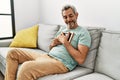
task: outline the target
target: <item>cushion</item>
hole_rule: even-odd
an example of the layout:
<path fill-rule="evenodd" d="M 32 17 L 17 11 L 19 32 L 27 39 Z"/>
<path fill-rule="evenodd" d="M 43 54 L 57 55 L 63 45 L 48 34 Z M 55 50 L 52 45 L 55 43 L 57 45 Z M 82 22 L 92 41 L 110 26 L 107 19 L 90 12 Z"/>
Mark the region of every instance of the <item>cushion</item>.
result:
<path fill-rule="evenodd" d="M 104 31 L 102 34 L 100 45 L 99 47 L 97 59 L 96 58 L 97 62 L 96 60 L 95 71 L 98 72 L 103 73 L 109 76 L 110 76 L 116 80 L 120 80 L 120 32 L 114 31 L 116 32 L 112 31 Z"/>
<path fill-rule="evenodd" d="M 85 68 L 81 67 L 76 67 L 74 70 L 63 74 L 57 74 L 45 76 L 38 79 L 39 80 L 73 80 L 74 78 L 82 76 L 88 74 L 92 73 L 92 70 L 90 69 Z"/>
<path fill-rule="evenodd" d="M 39 24 L 38 37 L 38 48 L 39 48 L 47 52 L 49 52 L 49 46 L 52 40 L 55 36 L 56 32 L 59 30 L 59 26 L 57 25 L 43 24 Z"/>
<path fill-rule="evenodd" d="M 97 51 L 98 51 L 98 48 L 101 36 L 101 33 L 105 28 L 91 27 L 87 27 L 88 30 L 90 34 L 91 38 L 91 46 L 86 59 L 84 63 L 85 64 L 79 65 L 81 66 L 92 69 L 94 69 L 94 65 Z"/>
<path fill-rule="evenodd" d="M 11 44 L 10 43 L 10 47 L 18 47 L 31 48 L 36 48 L 37 46 L 37 41 L 38 29 L 38 25 L 35 25 L 31 27 L 20 31 L 18 32 L 17 33 L 14 38 Z"/>
<path fill-rule="evenodd" d="M 7 55 L 9 50 L 14 49 L 14 48 L 5 47 L 1 47 L 0 50 L 0 69 L 3 74 L 5 74 L 6 61 L 6 57 Z M 18 48 L 16 49 L 20 49 L 24 50 L 29 51 L 40 54 L 43 53 L 43 54 L 47 54 L 47 53 L 39 49 L 25 48 Z"/>
<path fill-rule="evenodd" d="M 92 73 L 87 75 L 74 79 L 75 80 L 115 80 L 111 78 L 110 77 L 103 74 L 97 73 Z"/>

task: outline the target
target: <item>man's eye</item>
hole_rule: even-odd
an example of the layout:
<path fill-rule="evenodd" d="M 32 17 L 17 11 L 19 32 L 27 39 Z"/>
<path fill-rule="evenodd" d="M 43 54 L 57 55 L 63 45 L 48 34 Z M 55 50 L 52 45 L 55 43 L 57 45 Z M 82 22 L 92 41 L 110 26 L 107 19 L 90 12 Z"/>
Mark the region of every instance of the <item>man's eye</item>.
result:
<path fill-rule="evenodd" d="M 67 19 L 67 17 L 65 16 L 62 18 Z"/>
<path fill-rule="evenodd" d="M 70 18 L 74 16 L 72 15 L 69 16 Z"/>

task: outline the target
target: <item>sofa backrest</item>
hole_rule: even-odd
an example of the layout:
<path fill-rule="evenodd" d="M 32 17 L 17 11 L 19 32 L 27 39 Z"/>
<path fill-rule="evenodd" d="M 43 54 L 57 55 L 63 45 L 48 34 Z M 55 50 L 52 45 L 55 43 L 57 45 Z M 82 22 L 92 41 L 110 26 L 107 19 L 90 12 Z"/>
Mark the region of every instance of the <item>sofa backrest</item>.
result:
<path fill-rule="evenodd" d="M 108 31 L 103 31 L 102 34 L 101 40 L 99 48 L 97 57 L 95 67 L 95 71 L 98 72 L 103 73 L 115 79 L 116 80 L 120 80 L 120 32 Z"/>
<path fill-rule="evenodd" d="M 91 38 L 91 46 L 86 59 L 84 63 L 85 64 L 79 65 L 81 66 L 92 69 L 94 69 L 94 65 L 97 51 L 98 51 L 99 44 L 101 36 L 102 31 L 106 29 L 105 28 L 95 27 L 87 27 L 88 30 L 90 34 Z"/>
<path fill-rule="evenodd" d="M 38 35 L 38 48 L 40 48 L 40 49 L 45 51 L 48 52 L 49 52 L 49 46 L 52 40 L 57 32 L 60 28 L 61 27 L 65 26 L 63 25 L 57 25 L 43 24 L 39 24 Z M 92 69 L 94 69 L 94 65 L 96 54 L 98 50 L 99 43 L 101 36 L 101 32 L 106 28 L 91 27 L 84 27 L 87 28 L 91 36 L 92 41 L 90 49 L 86 60 L 84 63 L 85 64 L 79 65 L 81 66 Z"/>

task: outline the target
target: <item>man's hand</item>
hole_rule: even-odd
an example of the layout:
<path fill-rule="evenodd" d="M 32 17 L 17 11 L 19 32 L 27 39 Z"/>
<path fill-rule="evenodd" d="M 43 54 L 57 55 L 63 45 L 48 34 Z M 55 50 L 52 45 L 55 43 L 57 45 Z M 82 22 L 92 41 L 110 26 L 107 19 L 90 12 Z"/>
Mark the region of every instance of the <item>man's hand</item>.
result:
<path fill-rule="evenodd" d="M 60 45 L 62 43 L 57 39 L 59 38 L 55 38 L 55 40 L 54 38 L 50 45 L 50 49 L 51 49 L 55 46 Z"/>
<path fill-rule="evenodd" d="M 68 42 L 67 37 L 63 34 L 65 33 L 62 33 L 57 37 L 60 43 L 61 42 L 62 44 L 66 44 L 64 43 Z"/>
<path fill-rule="evenodd" d="M 54 39 L 53 40 L 50 45 L 50 49 L 51 49 L 56 46 L 59 45 L 64 44 L 68 42 L 69 43 L 67 39 L 69 38 L 67 37 L 66 37 L 64 33 L 62 33 L 59 35 Z"/>

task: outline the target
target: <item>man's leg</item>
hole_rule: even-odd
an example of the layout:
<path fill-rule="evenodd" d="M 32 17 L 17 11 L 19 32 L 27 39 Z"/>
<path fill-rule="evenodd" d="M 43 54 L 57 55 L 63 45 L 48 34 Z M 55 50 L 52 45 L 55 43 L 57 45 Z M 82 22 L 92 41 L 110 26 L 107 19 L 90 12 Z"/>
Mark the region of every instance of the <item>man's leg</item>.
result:
<path fill-rule="evenodd" d="M 33 61 L 28 61 L 23 63 L 20 68 L 18 72 L 18 75 L 17 80 L 35 80 L 39 78 L 40 77 L 45 76 L 50 74 L 63 73 L 68 72 L 68 70 L 61 62 L 57 60 L 52 58 L 45 54 L 45 55 L 42 56 Z"/>
<path fill-rule="evenodd" d="M 14 49 L 9 51 L 7 56 L 6 59 L 6 69 L 5 76 L 5 80 L 15 80 L 16 78 L 16 74 L 19 62 L 20 63 L 22 63 L 26 61 L 33 60 L 37 57 L 38 57 L 38 54 L 32 53 L 31 55 L 31 52 L 25 51 L 23 51 L 19 49 Z"/>

